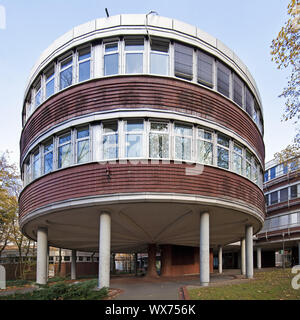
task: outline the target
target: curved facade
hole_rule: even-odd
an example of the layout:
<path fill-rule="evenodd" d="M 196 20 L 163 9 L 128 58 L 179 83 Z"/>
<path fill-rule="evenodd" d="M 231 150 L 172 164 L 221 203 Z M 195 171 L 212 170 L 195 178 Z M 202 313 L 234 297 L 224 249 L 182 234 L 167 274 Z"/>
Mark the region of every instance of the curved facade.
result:
<path fill-rule="evenodd" d="M 25 95 L 22 115 L 23 127 L 20 143 L 21 157 L 20 161 L 24 187 L 20 196 L 20 224 L 23 232 L 32 239 L 39 239 L 39 230 L 43 230 L 47 243 L 53 246 L 85 251 L 96 251 L 102 243 L 110 242 L 105 252 L 142 252 L 153 246 L 161 248 L 164 273 L 176 273 L 171 265 L 181 265 L 171 257 L 176 247 L 200 247 L 200 279 L 202 258 L 201 242 L 210 250 L 245 238 L 245 228 L 256 234 L 263 225 L 265 210 L 263 190 L 264 151 L 263 132 L 263 112 L 256 84 L 246 67 L 235 54 L 218 40 L 196 28 L 172 19 L 150 15 L 121 15 L 96 20 L 75 28 L 56 41 L 43 53 L 31 73 Z M 101 242 L 101 227 L 112 233 Z M 209 245 L 205 239 L 204 224 L 208 229 Z M 99 214 L 105 222 L 99 225 Z M 190 264 L 197 264 L 193 257 Z"/>
<path fill-rule="evenodd" d="M 267 163 L 264 179 L 264 188 L 266 207 L 266 218 L 263 229 L 257 235 L 256 246 L 260 247 L 264 250 L 285 251 L 286 260 L 292 264 L 300 264 L 299 256 L 300 246 L 300 193 L 299 158 L 289 160 L 283 164 L 279 164 L 274 160 Z M 283 262 L 278 258 L 276 263 L 280 264 Z"/>

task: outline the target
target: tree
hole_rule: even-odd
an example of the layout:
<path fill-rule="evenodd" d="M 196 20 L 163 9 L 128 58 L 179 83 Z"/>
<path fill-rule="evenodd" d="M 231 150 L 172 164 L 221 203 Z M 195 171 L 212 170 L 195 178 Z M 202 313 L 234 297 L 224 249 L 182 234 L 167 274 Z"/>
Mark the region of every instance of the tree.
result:
<path fill-rule="evenodd" d="M 271 50 L 272 60 L 278 65 L 278 69 L 289 68 L 291 71 L 287 85 L 279 96 L 286 98 L 285 107 L 283 118 L 284 121 L 294 119 L 297 126 L 298 126 L 296 135 L 292 144 L 288 145 L 283 151 L 275 154 L 276 159 L 281 162 L 300 156 L 300 129 L 298 125 L 298 122 L 300 118 L 300 104 L 299 100 L 300 94 L 300 20 L 300 0 L 291 0 L 287 8 L 287 12 L 290 18 L 281 29 L 276 39 L 272 40 Z"/>
<path fill-rule="evenodd" d="M 8 152 L 7 152 L 0 155 L 0 256 L 9 241 L 12 228 L 13 221 L 18 209 L 18 202 L 17 197 L 20 189 L 20 185 L 18 181 L 18 177 L 16 167 L 13 165 L 9 164 L 8 158 L 9 158 Z"/>

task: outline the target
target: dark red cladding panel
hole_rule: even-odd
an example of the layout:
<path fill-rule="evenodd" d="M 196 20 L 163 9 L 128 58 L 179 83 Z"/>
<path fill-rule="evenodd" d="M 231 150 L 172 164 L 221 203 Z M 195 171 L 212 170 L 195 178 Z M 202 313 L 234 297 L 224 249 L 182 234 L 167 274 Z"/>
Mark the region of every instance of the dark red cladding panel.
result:
<path fill-rule="evenodd" d="M 135 165 L 129 164 L 110 164 L 110 178 L 106 173 L 106 165 L 95 163 L 77 166 L 57 171 L 40 178 L 26 187 L 21 194 L 20 199 L 20 216 L 25 215 L 34 210 L 54 202 L 90 196 L 123 193 L 148 192 L 160 192 L 171 193 L 190 194 L 236 200 L 245 202 L 257 208 L 264 214 L 264 197 L 262 192 L 256 185 L 244 178 L 236 174 L 216 168 L 206 166 L 201 175 L 186 175 L 185 169 L 192 166 L 185 164 L 174 164 L 172 161 L 171 164 L 141 164 Z"/>
<path fill-rule="evenodd" d="M 216 93 L 194 84 L 175 79 L 168 79 L 160 77 L 146 76 L 121 76 L 117 77 L 98 79 L 82 84 L 77 85 L 55 95 L 39 107 L 27 122 L 23 130 L 21 138 L 21 160 L 33 140 L 53 126 L 72 118 L 96 112 L 124 108 L 136 109 L 145 108 L 150 108 L 162 110 L 169 110 L 196 116 L 218 123 L 232 130 L 249 142 L 249 143 L 256 151 L 264 164 L 264 144 L 261 134 L 248 115 L 233 103 Z"/>

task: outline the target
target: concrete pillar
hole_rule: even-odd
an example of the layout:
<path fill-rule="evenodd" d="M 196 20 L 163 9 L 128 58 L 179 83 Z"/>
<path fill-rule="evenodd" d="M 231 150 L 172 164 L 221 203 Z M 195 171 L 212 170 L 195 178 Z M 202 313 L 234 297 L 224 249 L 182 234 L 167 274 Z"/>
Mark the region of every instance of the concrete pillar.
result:
<path fill-rule="evenodd" d="M 222 256 L 222 246 L 219 246 L 218 249 L 218 271 L 221 275 L 222 273 L 222 263 L 223 265 Z"/>
<path fill-rule="evenodd" d="M 251 225 L 247 225 L 245 229 L 245 235 L 246 259 L 246 277 L 249 278 L 253 278 L 253 228 Z"/>
<path fill-rule="evenodd" d="M 156 269 L 156 244 L 149 244 L 148 247 L 148 260 L 147 275 L 145 276 L 150 277 L 158 277 L 158 275 Z"/>
<path fill-rule="evenodd" d="M 111 218 L 109 213 L 105 212 L 100 214 L 99 238 L 99 269 L 98 288 L 109 287 L 110 285 L 110 260 L 111 238 Z"/>
<path fill-rule="evenodd" d="M 245 246 L 245 238 L 242 238 L 241 241 L 241 273 L 242 275 L 246 275 L 246 256 L 245 249 L 246 251 Z"/>
<path fill-rule="evenodd" d="M 260 269 L 261 269 L 261 248 L 258 247 L 257 250 L 257 268 Z"/>
<path fill-rule="evenodd" d="M 298 265 L 300 265 L 300 240 L 298 243 Z"/>
<path fill-rule="evenodd" d="M 207 286 L 209 285 L 210 277 L 210 265 L 209 254 L 210 256 L 209 247 L 209 213 L 205 212 L 206 213 L 201 213 L 200 218 L 200 250 L 199 254 L 200 258 L 200 285 L 203 286 Z"/>
<path fill-rule="evenodd" d="M 36 282 L 39 284 L 46 284 L 48 279 L 47 273 L 48 269 L 47 263 L 48 259 L 48 233 L 47 228 L 45 228 L 39 227 L 37 231 L 37 265 Z"/>
<path fill-rule="evenodd" d="M 77 260 L 76 250 L 73 249 L 72 252 L 71 267 L 71 280 L 76 280 L 76 258 Z"/>

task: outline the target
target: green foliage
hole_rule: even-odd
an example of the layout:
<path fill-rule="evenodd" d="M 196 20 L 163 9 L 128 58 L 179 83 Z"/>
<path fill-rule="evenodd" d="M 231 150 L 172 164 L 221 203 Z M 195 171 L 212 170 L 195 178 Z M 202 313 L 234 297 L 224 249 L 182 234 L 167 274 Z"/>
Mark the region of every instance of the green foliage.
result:
<path fill-rule="evenodd" d="M 288 6 L 288 14 L 290 18 L 281 29 L 276 39 L 272 40 L 271 50 L 272 60 L 277 64 L 279 69 L 291 67 L 291 72 L 287 86 L 283 91 L 279 97 L 286 97 L 285 110 L 283 117 L 284 121 L 291 119 L 296 118 L 296 121 L 300 119 L 300 105 L 299 101 L 300 91 L 300 35 L 299 28 L 300 4 L 299 0 L 291 0 Z"/>
<path fill-rule="evenodd" d="M 97 283 L 97 278 L 92 280 L 82 282 L 69 284 L 64 282 L 59 282 L 55 284 L 51 285 L 40 286 L 40 288 L 30 293 L 20 294 L 16 294 L 9 296 L 0 297 L 0 300 L 100 300 L 106 297 L 108 293 L 107 288 L 103 288 L 99 290 L 95 290 Z"/>

